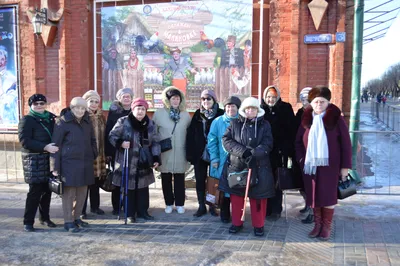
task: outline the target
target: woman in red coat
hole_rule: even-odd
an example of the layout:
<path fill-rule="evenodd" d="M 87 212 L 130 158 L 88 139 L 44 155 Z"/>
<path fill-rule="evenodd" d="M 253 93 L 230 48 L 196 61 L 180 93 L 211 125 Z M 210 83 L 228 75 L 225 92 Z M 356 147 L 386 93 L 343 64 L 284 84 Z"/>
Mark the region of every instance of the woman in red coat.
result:
<path fill-rule="evenodd" d="M 322 240 L 328 240 L 330 237 L 332 220 L 334 211 L 334 207 L 337 203 L 337 189 L 339 178 L 345 179 L 351 166 L 351 143 L 347 125 L 346 124 L 339 108 L 329 102 L 331 98 L 331 91 L 326 87 L 317 87 L 310 90 L 308 97 L 310 105 L 305 111 L 303 115 L 301 125 L 298 131 L 296 139 L 296 157 L 304 172 L 303 178 L 307 197 L 307 205 L 314 209 L 314 229 L 309 233 L 309 237 L 313 238 L 318 237 Z"/>

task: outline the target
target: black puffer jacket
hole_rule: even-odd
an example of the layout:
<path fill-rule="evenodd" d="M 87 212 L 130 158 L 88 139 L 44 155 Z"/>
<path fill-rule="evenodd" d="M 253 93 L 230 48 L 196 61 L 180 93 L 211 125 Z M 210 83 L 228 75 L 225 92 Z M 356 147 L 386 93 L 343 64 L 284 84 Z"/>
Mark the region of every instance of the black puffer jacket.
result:
<path fill-rule="evenodd" d="M 106 124 L 105 133 L 105 156 L 110 156 L 114 159 L 111 161 L 114 161 L 116 150 L 114 146 L 110 144 L 109 138 L 109 134 L 112 129 L 117 122 L 119 118 L 126 116 L 132 111 L 130 110 L 131 109 L 127 110 L 124 109 L 119 101 L 114 101 L 111 105 L 109 111 Z"/>
<path fill-rule="evenodd" d="M 53 132 L 56 115 L 50 113 L 50 120 L 47 122 L 37 117 L 30 114 L 23 117 L 19 122 L 18 131 L 19 140 L 22 146 L 21 150 L 24 175 L 25 182 L 30 184 L 47 182 L 50 176 L 49 161 L 49 154 L 44 151 L 44 147 L 51 142 L 51 135 Z M 48 131 L 46 131 L 44 127 L 46 127 Z"/>
<path fill-rule="evenodd" d="M 193 165 L 199 162 L 207 143 L 206 136 L 208 135 L 212 122 L 218 117 L 224 114 L 224 110 L 218 108 L 215 116 L 211 119 L 207 119 L 204 116 L 200 111 L 200 109 L 196 110 L 192 118 L 189 128 L 187 129 L 186 142 L 186 155 L 187 161 Z M 203 123 L 203 119 L 206 119 L 206 128 L 206 132 L 204 134 Z"/>
<path fill-rule="evenodd" d="M 264 117 L 259 117 L 254 121 L 247 120 L 240 115 L 238 120 L 232 120 L 222 139 L 224 148 L 229 152 L 229 156 L 223 170 L 219 185 L 220 190 L 230 194 L 241 196 L 245 196 L 245 189 L 233 189 L 229 187 L 227 178 L 228 176 L 228 167 L 235 172 L 239 172 L 249 168 L 243 156 L 246 150 L 250 150 L 252 155 L 256 161 L 256 166 L 252 170 L 252 178 L 258 178 L 258 184 L 249 189 L 249 197 L 255 199 L 261 199 L 270 198 L 275 195 L 274 184 L 274 178 L 271 169 L 269 157 L 272 147 L 273 140 L 269 123 L 262 118 Z"/>

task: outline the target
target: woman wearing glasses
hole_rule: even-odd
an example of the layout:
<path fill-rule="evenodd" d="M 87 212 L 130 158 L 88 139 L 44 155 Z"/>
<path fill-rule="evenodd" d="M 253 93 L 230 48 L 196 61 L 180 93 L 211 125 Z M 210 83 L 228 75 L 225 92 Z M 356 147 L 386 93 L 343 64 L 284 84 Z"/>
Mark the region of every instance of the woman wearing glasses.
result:
<path fill-rule="evenodd" d="M 25 182 L 29 184 L 29 191 L 27 195 L 23 224 L 25 231 L 30 232 L 36 231 L 33 226 L 38 206 L 40 215 L 39 217 L 41 224 L 45 224 L 49 227 L 57 227 L 50 219 L 49 213 L 50 209 L 51 195 L 48 185 L 48 180 L 50 176 L 49 159 L 49 154 L 54 153 L 58 151 L 58 147 L 54 145 L 51 141 L 56 116 L 46 110 L 46 105 L 47 101 L 45 96 L 41 94 L 34 94 L 29 98 L 28 102 L 30 109 L 29 113 L 20 120 L 18 130 L 19 140 L 22 146 L 21 150 Z"/>
<path fill-rule="evenodd" d="M 88 186 L 88 191 L 82 212 L 82 218 L 85 219 L 86 217 L 87 199 L 90 194 L 90 212 L 96 214 L 101 215 L 105 214 L 103 210 L 99 208 L 100 204 L 100 197 L 99 190 L 100 180 L 105 178 L 106 174 L 106 165 L 104 149 L 104 143 L 105 121 L 102 111 L 100 107 L 100 96 L 97 92 L 93 90 L 89 90 L 81 97 L 86 100 L 88 108 L 87 109 L 93 127 L 97 145 L 98 152 L 98 156 L 94 162 L 94 169 L 95 183 Z"/>
<path fill-rule="evenodd" d="M 198 210 L 194 214 L 195 217 L 199 217 L 206 214 L 207 212 L 205 204 L 205 196 L 207 172 L 209 161 L 204 160 L 206 156 L 207 151 L 206 147 L 207 143 L 207 136 L 209 132 L 211 124 L 214 120 L 216 118 L 224 114 L 224 110 L 219 108 L 214 90 L 204 90 L 201 94 L 201 107 L 194 114 L 187 132 L 186 141 L 186 155 L 187 159 L 194 167 L 196 182 L 196 189 L 199 206 Z M 210 213 L 214 216 L 218 215 L 214 208 L 210 207 Z"/>

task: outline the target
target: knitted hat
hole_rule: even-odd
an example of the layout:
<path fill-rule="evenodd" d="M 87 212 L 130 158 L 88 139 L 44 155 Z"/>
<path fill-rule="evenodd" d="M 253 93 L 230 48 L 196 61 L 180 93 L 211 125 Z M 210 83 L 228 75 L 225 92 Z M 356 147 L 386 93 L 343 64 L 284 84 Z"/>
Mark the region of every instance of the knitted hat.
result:
<path fill-rule="evenodd" d="M 95 99 L 99 101 L 100 103 L 100 96 L 97 92 L 93 90 L 90 90 L 88 91 L 81 97 L 87 101 L 89 101 L 91 99 Z"/>
<path fill-rule="evenodd" d="M 87 103 L 85 99 L 81 97 L 75 97 L 71 100 L 70 104 L 70 108 L 77 107 L 77 106 L 84 107 L 86 110 L 87 106 Z"/>
<path fill-rule="evenodd" d="M 146 100 L 141 98 L 137 98 L 133 100 L 131 106 L 132 111 L 134 108 L 138 106 L 142 106 L 145 107 L 146 111 L 148 108 L 148 104 Z"/>
<path fill-rule="evenodd" d="M 265 112 L 260 106 L 259 100 L 253 97 L 249 97 L 245 99 L 244 100 L 239 109 L 239 114 L 244 117 L 247 117 L 245 113 L 245 109 L 249 107 L 254 107 L 258 108 L 258 112 L 257 117 L 260 117 L 264 115 L 265 113 Z"/>
<path fill-rule="evenodd" d="M 271 90 L 271 89 L 276 91 L 277 93 L 277 102 L 280 98 L 280 93 L 281 95 L 280 91 L 277 86 L 273 85 L 266 87 L 263 93 L 263 99 L 266 103 L 266 98 L 269 90 Z"/>
<path fill-rule="evenodd" d="M 201 98 L 207 98 L 205 97 L 209 96 L 213 98 L 214 102 L 217 102 L 217 98 L 215 92 L 213 90 L 205 89 L 207 90 L 203 90 L 201 94 Z"/>
<path fill-rule="evenodd" d="M 322 97 L 330 101 L 331 97 L 331 92 L 329 89 L 329 88 L 322 86 L 316 86 L 318 87 L 314 87 L 309 91 L 308 96 L 308 100 L 310 103 L 317 97 Z"/>
<path fill-rule="evenodd" d="M 308 98 L 309 91 L 313 88 L 310 87 L 306 87 L 302 89 L 299 95 L 300 101 L 307 100 Z"/>
<path fill-rule="evenodd" d="M 225 106 L 230 104 L 234 104 L 238 107 L 236 108 L 240 108 L 241 102 L 241 101 L 238 97 L 234 96 L 231 96 L 227 98 L 223 101 L 223 105 L 225 109 Z"/>
<path fill-rule="evenodd" d="M 30 106 L 35 102 L 42 101 L 46 103 L 47 103 L 47 101 L 46 97 L 42 94 L 33 94 L 28 100 L 28 105 Z"/>
<path fill-rule="evenodd" d="M 131 88 L 125 88 L 118 90 L 116 94 L 116 97 L 119 102 L 121 100 L 123 95 L 126 94 L 130 94 L 130 95 L 133 99 L 134 94 Z"/>
<path fill-rule="evenodd" d="M 176 88 L 172 86 L 171 86 L 167 92 L 166 95 L 169 101 L 171 98 L 171 97 L 175 96 L 179 96 L 181 99 L 181 92 Z"/>

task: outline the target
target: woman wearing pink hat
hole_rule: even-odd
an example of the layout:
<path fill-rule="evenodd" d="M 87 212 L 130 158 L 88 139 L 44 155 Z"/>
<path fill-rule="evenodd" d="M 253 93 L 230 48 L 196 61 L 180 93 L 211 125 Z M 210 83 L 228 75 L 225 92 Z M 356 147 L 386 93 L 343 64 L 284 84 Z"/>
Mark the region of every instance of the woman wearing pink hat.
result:
<path fill-rule="evenodd" d="M 124 149 L 128 149 L 129 154 L 128 187 L 128 221 L 133 224 L 136 220 L 136 213 L 138 218 L 142 218 L 146 220 L 152 220 L 155 218 L 148 213 L 149 205 L 149 185 L 155 182 L 153 168 L 160 166 L 160 159 L 161 149 L 158 141 L 157 129 L 153 121 L 147 115 L 148 103 L 143 99 L 137 98 L 132 101 L 131 108 L 132 112 L 129 115 L 119 118 L 116 124 L 110 133 L 109 138 L 110 143 L 116 148 L 115 165 L 113 180 L 113 184 L 120 187 L 122 178 L 122 172 L 124 157 Z M 139 162 L 139 151 L 141 147 L 148 147 L 151 153 L 145 162 Z"/>

